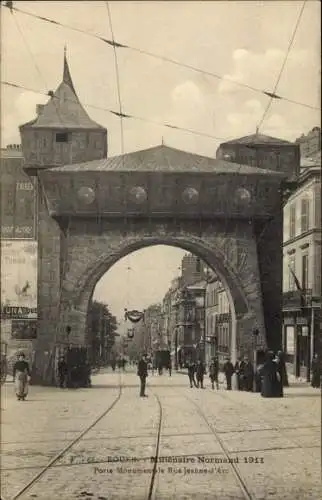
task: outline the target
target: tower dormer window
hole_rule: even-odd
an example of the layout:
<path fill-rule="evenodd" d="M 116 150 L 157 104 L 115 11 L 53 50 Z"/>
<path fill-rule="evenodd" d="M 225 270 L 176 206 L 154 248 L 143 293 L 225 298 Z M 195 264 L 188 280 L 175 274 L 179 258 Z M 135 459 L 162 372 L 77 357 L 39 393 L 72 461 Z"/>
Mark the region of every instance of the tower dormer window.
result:
<path fill-rule="evenodd" d="M 56 142 L 59 143 L 67 143 L 68 141 L 68 133 L 56 133 Z"/>

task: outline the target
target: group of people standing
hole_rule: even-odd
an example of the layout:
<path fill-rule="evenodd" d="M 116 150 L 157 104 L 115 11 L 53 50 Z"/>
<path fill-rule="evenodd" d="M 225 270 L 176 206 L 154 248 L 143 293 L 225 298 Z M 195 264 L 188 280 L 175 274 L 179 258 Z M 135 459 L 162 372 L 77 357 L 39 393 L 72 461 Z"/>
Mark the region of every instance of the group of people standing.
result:
<path fill-rule="evenodd" d="M 73 363 L 69 363 L 66 361 L 64 356 L 61 356 L 58 362 L 57 368 L 58 380 L 60 388 L 68 388 L 91 387 L 91 367 L 89 363 L 80 363 L 75 362 Z"/>
<path fill-rule="evenodd" d="M 207 373 L 205 364 L 200 359 L 196 363 L 192 360 L 189 360 L 187 365 L 190 388 L 194 387 L 204 389 L 204 377 Z M 220 369 L 218 357 L 213 357 L 209 365 L 209 377 L 211 384 L 212 389 L 219 389 L 219 380 L 218 378 Z M 227 387 L 228 390 L 231 390 L 231 384 L 232 376 L 234 372 L 234 368 L 229 358 L 227 358 L 223 368 L 225 374 Z"/>
<path fill-rule="evenodd" d="M 124 372 L 126 367 L 127 361 L 125 358 L 117 358 L 119 359 L 113 358 L 110 363 L 112 368 L 113 373 L 114 372 L 117 366 L 120 371 L 122 369 Z"/>

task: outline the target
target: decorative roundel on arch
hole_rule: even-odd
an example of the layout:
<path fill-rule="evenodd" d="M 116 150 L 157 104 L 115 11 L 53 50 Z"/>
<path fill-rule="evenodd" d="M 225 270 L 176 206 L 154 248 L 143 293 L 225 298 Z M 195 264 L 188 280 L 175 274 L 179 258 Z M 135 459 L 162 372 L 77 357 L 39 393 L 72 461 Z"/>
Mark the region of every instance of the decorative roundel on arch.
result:
<path fill-rule="evenodd" d="M 236 189 L 235 194 L 235 198 L 236 202 L 240 204 L 247 205 L 251 202 L 252 198 L 251 192 L 247 189 L 243 187 L 239 187 L 241 188 Z"/>
<path fill-rule="evenodd" d="M 188 187 L 183 191 L 182 196 L 182 198 L 185 203 L 190 205 L 195 204 L 198 202 L 199 198 L 199 194 L 198 190 L 192 187 Z"/>
<path fill-rule="evenodd" d="M 87 205 L 92 204 L 95 199 L 95 192 L 93 189 L 89 187 L 84 186 L 79 189 L 77 194 L 79 199 L 84 203 Z"/>
<path fill-rule="evenodd" d="M 145 189 L 143 187 L 139 186 L 132 187 L 129 193 L 131 201 L 137 204 L 143 204 L 147 199 L 147 193 Z"/>

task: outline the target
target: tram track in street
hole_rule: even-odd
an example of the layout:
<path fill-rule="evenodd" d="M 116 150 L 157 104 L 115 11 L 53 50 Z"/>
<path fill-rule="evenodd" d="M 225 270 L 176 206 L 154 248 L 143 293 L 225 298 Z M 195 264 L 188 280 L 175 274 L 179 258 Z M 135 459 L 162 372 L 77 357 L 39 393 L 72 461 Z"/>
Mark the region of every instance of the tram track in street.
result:
<path fill-rule="evenodd" d="M 198 415 L 202 418 L 209 430 L 211 435 L 215 436 L 216 440 L 220 447 L 221 451 L 220 453 L 215 453 L 214 455 L 223 454 L 227 460 L 228 463 L 224 465 L 230 466 L 239 488 L 242 493 L 244 500 L 256 500 L 251 494 L 247 486 L 246 482 L 238 468 L 230 459 L 231 453 L 227 450 L 220 437 L 218 432 L 215 428 L 209 421 L 209 420 L 197 402 L 184 394 L 180 393 L 180 396 L 192 403 L 195 408 Z M 147 500 L 152 500 L 156 498 L 157 492 L 155 488 L 155 483 L 158 473 L 158 462 L 160 455 L 160 446 L 162 430 L 163 418 L 162 404 L 158 395 L 151 388 L 150 390 L 157 401 L 159 406 L 159 419 L 158 423 L 154 459 L 154 465 L 151 478 Z M 179 453 L 177 457 L 183 457 Z M 194 456 L 189 453 L 189 457 Z"/>
<path fill-rule="evenodd" d="M 224 455 L 228 462 L 227 464 L 231 469 L 238 485 L 240 489 L 245 500 L 256 500 L 251 494 L 247 486 L 247 484 L 240 471 L 236 464 L 232 461 L 230 456 L 231 454 L 226 448 L 216 428 L 210 423 L 208 418 L 200 407 L 197 402 L 185 395 L 182 396 L 191 403 L 195 407 L 198 414 L 202 419 L 205 423 L 209 429 L 211 433 L 216 439 Z"/>
<path fill-rule="evenodd" d="M 154 487 L 155 481 L 157 474 L 158 462 L 160 446 L 161 431 L 162 427 L 163 419 L 163 411 L 161 401 L 159 397 L 155 392 L 150 389 L 151 394 L 152 393 L 158 404 L 159 410 L 159 415 L 157 427 L 157 432 L 155 448 L 154 460 L 152 474 L 150 480 L 148 493 L 147 500 L 152 500 L 154 492 Z"/>
<path fill-rule="evenodd" d="M 284 433 L 283 431 L 287 430 L 287 427 L 277 426 L 276 424 L 273 428 L 271 422 L 269 423 L 263 419 L 261 415 L 257 419 L 267 426 L 267 427 L 263 429 L 259 429 L 243 430 L 239 432 L 253 432 L 251 433 L 265 431 L 275 432 L 279 432 L 281 436 L 288 440 L 288 441 L 294 445 L 294 448 L 301 449 L 306 449 L 311 447 L 300 445 L 289 436 Z M 226 394 L 219 390 L 215 391 L 215 390 L 210 389 L 206 392 L 210 392 L 214 395 L 218 395 L 233 405 L 238 406 L 239 403 L 235 401 Z M 249 408 L 253 413 L 254 409 L 253 406 L 249 405 L 243 401 L 243 406 Z M 305 428 L 318 428 L 315 426 L 309 426 Z M 224 432 L 220 432 L 220 434 L 224 434 Z M 247 394 L 247 392 L 244 393 Z"/>
<path fill-rule="evenodd" d="M 59 452 L 26 484 L 13 496 L 10 500 L 17 500 L 22 497 L 25 493 L 29 492 L 43 477 L 48 471 L 52 469 L 59 460 L 71 450 L 73 446 L 80 442 L 84 436 L 88 433 L 106 416 L 110 413 L 120 400 L 122 396 L 123 392 L 123 387 L 122 378 L 120 374 L 119 376 L 118 393 L 116 397 L 110 405 L 89 425 L 82 431 Z M 4 500 L 8 500 L 10 499 L 2 499 Z"/>

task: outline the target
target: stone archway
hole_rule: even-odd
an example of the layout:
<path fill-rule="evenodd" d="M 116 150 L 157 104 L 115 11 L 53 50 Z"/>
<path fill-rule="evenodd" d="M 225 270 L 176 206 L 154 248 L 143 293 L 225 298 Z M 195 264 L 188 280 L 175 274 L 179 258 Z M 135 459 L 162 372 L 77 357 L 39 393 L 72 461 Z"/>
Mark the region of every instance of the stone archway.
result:
<path fill-rule="evenodd" d="M 215 270 L 227 290 L 232 314 L 232 356 L 234 360 L 240 351 L 250 353 L 253 347 L 252 332 L 255 327 L 259 329 L 258 344 L 263 348 L 266 344 L 266 335 L 263 318 L 261 288 L 259 278 L 256 244 L 254 239 L 251 225 L 241 221 L 230 225 L 225 222 L 204 222 L 200 225 L 188 221 L 160 223 L 156 221 L 150 224 L 148 233 L 143 223 L 133 221 L 123 225 L 121 230 L 118 222 L 110 222 L 106 232 L 99 233 L 93 221 L 90 234 L 84 234 L 82 222 L 76 219 L 71 222 L 66 239 L 65 269 L 62 286 L 60 320 L 62 333 L 67 324 L 71 324 L 75 342 L 83 343 L 85 338 L 86 320 L 88 305 L 98 281 L 117 261 L 128 254 L 141 248 L 159 244 L 164 244 L 179 247 L 197 255 Z"/>

